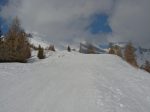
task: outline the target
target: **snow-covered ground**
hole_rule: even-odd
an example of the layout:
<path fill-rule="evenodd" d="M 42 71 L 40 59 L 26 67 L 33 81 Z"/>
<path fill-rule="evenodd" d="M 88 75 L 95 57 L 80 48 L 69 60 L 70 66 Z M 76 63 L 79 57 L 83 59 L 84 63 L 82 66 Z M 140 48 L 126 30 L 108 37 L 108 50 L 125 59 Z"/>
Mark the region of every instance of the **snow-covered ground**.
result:
<path fill-rule="evenodd" d="M 96 55 L 88 54 L 81 54 L 74 52 L 69 53 L 64 51 L 50 54 L 52 55 L 46 59 L 42 60 L 38 60 L 32 63 L 25 64 L 17 63 L 1 63 L 0 66 L 0 112 L 150 112 L 150 74 L 138 69 L 132 67 L 124 61 L 118 57 L 113 55 L 103 54 Z"/>

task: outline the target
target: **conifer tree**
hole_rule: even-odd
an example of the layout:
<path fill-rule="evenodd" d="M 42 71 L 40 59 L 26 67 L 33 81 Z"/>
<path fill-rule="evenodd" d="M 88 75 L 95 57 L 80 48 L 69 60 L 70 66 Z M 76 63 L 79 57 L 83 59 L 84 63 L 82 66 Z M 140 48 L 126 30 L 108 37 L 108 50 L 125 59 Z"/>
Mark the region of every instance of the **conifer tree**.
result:
<path fill-rule="evenodd" d="M 132 43 L 128 43 L 125 48 L 124 55 L 125 60 L 133 66 L 136 67 L 138 67 L 136 60 L 136 56 L 134 51 L 135 51 L 133 46 Z"/>
<path fill-rule="evenodd" d="M 70 51 L 71 53 L 71 49 L 69 45 L 67 49 L 69 53 Z"/>
<path fill-rule="evenodd" d="M 3 49 L 1 52 L 2 55 L 0 57 L 0 61 L 13 62 L 26 62 L 29 57 L 31 56 L 31 52 L 30 47 L 28 40 L 24 31 L 21 27 L 19 19 L 17 17 L 15 18 L 14 18 L 11 25 L 10 26 L 9 31 L 6 36 L 5 40 L 2 45 Z"/>
<path fill-rule="evenodd" d="M 40 59 L 44 59 L 45 58 L 44 51 L 44 50 L 39 44 L 37 57 Z"/>

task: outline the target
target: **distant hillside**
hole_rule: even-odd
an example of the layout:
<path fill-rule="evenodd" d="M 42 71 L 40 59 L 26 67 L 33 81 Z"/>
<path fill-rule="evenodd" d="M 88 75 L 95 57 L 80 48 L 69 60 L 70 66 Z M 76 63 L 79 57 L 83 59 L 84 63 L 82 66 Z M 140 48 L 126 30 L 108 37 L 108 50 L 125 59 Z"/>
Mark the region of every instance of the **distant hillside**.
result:
<path fill-rule="evenodd" d="M 94 45 L 90 43 L 80 43 L 80 48 L 79 52 L 81 53 L 90 54 L 103 54 L 107 52 L 101 48 Z"/>
<path fill-rule="evenodd" d="M 144 64 L 146 60 L 149 61 L 150 61 L 150 49 L 139 47 L 141 46 L 137 46 L 133 45 L 135 49 L 135 52 L 138 65 L 140 66 Z M 125 42 L 122 42 L 118 43 L 111 43 L 112 46 L 116 46 L 115 45 L 119 46 L 122 50 L 123 53 L 125 48 L 125 47 L 127 43 Z M 109 49 L 109 46 L 108 47 Z"/>

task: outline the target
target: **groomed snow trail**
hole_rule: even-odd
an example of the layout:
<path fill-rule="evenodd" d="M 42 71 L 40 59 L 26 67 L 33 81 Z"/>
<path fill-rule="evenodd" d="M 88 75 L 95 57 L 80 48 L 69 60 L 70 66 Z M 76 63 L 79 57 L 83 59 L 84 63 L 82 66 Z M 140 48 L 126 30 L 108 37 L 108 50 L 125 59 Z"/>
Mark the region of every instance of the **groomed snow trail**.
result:
<path fill-rule="evenodd" d="M 150 112 L 150 74 L 140 70 L 133 68 L 125 62 L 116 56 L 108 55 L 104 54 L 100 55 L 86 55 L 77 53 L 57 52 L 45 60 L 41 60 L 37 62 L 26 64 L 13 63 L 9 64 L 4 63 L 0 64 L 0 112 Z"/>

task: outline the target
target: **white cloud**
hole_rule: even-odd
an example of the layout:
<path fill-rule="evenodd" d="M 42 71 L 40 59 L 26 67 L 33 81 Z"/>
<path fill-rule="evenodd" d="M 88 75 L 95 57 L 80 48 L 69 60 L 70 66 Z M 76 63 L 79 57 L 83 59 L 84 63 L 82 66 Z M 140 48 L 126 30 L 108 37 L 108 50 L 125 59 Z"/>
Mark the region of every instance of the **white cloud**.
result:
<path fill-rule="evenodd" d="M 10 0 L 9 5 L 4 7 L 1 13 L 5 17 L 18 15 L 22 22 L 23 27 L 28 30 L 46 34 L 49 37 L 45 38 L 45 39 L 50 41 L 59 45 L 66 43 L 72 44 L 73 43 L 77 43 L 83 40 L 89 40 L 95 42 L 112 41 L 132 41 L 138 44 L 143 45 L 150 48 L 149 41 L 150 43 L 150 16 L 149 12 L 150 8 L 149 3 L 150 5 L 150 0 Z M 91 22 L 91 16 L 96 13 L 105 13 L 109 15 L 109 24 L 113 30 L 112 35 L 108 34 L 100 34 L 92 35 L 86 28 Z"/>
<path fill-rule="evenodd" d="M 131 41 L 138 44 L 146 47 L 150 47 L 150 12 L 149 14 L 150 6 L 150 0 L 118 0 L 116 3 L 114 10 L 110 19 L 110 25 L 113 31 L 113 35 L 111 39 L 110 37 L 110 40 L 117 41 Z"/>
<path fill-rule="evenodd" d="M 22 22 L 24 28 L 33 31 L 37 31 L 44 34 L 48 35 L 48 38 L 45 38 L 51 42 L 52 42 L 60 44 L 59 42 L 67 42 L 71 43 L 74 42 L 78 42 L 78 41 L 91 38 L 91 36 L 90 32 L 86 31 L 86 28 L 91 22 L 90 18 L 93 14 L 102 12 L 103 13 L 109 13 L 111 9 L 113 3 L 112 0 L 21 0 L 21 3 L 20 3 L 16 5 L 17 2 L 14 2 L 17 0 L 9 0 L 11 1 L 9 5 L 8 6 L 3 8 L 5 10 L 1 11 L 5 14 L 3 15 L 7 16 L 16 13 L 14 14 L 18 15 Z M 5 15 L 6 11 L 8 15 Z"/>

